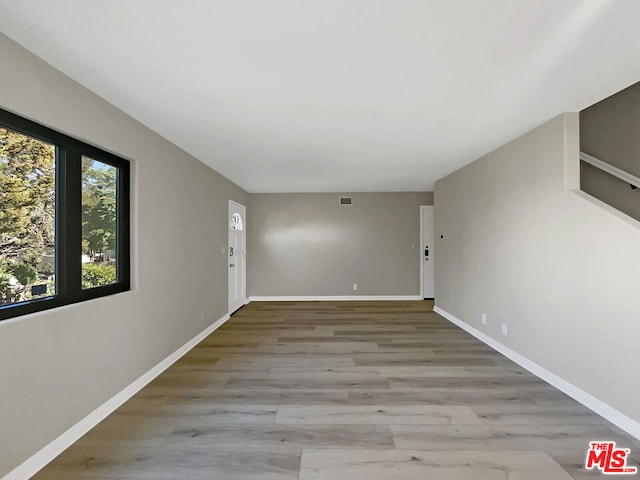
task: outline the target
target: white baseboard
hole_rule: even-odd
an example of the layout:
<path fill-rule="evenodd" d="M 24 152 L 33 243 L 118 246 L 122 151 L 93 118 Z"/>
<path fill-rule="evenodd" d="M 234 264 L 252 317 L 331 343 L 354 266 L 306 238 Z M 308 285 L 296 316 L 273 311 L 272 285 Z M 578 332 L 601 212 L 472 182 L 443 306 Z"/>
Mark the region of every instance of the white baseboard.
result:
<path fill-rule="evenodd" d="M 636 421 L 593 396 L 534 362 L 473 327 L 437 306 L 434 311 L 461 328 L 492 348 L 569 396 L 609 421 L 635 438 L 640 440 L 640 423 Z"/>
<path fill-rule="evenodd" d="M 221 326 L 230 318 L 228 314 L 215 322 L 175 351 L 133 382 L 55 439 L 2 478 L 1 480 L 24 480 L 32 477 L 60 454 L 113 412 L 174 363 L 211 333 Z"/>
<path fill-rule="evenodd" d="M 249 302 L 254 301 L 396 301 L 419 300 L 423 300 L 421 296 L 417 295 L 393 295 L 387 296 L 383 295 L 365 296 L 359 296 L 355 295 L 353 296 L 252 296 L 249 298 Z"/>

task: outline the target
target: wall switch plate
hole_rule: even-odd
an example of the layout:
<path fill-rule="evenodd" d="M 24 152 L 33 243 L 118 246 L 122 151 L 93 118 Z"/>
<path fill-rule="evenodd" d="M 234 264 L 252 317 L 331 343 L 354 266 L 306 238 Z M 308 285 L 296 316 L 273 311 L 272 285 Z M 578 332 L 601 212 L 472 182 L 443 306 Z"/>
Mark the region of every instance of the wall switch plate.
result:
<path fill-rule="evenodd" d="M 508 334 L 508 328 L 507 324 L 503 322 L 501 325 L 501 331 L 502 335 L 507 336 Z"/>
<path fill-rule="evenodd" d="M 358 285 L 359 284 L 355 283 L 353 285 L 353 290 L 356 291 L 358 290 Z"/>
<path fill-rule="evenodd" d="M 200 317 L 201 323 L 204 323 L 204 312 L 201 312 Z"/>
<path fill-rule="evenodd" d="M 487 318 L 485 313 L 482 313 L 481 316 L 481 323 L 485 325 L 487 324 Z"/>

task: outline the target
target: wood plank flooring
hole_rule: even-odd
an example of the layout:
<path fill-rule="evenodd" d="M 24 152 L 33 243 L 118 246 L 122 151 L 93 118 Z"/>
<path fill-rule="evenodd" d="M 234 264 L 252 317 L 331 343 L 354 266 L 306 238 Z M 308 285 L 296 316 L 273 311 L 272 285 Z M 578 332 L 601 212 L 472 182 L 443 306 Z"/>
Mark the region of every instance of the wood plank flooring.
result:
<path fill-rule="evenodd" d="M 544 480 L 593 479 L 601 474 L 582 469 L 589 440 L 611 439 L 632 450 L 629 464 L 640 464 L 640 444 L 574 401 L 432 312 L 432 302 L 303 302 L 251 303 L 34 477 L 38 480 L 133 480 L 138 479 L 193 480 L 386 480 L 401 479 Z"/>

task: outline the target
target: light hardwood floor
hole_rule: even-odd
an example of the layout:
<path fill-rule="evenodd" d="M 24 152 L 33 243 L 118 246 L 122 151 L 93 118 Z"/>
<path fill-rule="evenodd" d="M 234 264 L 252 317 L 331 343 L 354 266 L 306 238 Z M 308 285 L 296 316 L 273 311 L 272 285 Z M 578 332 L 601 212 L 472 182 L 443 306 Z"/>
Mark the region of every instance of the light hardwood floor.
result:
<path fill-rule="evenodd" d="M 33 478 L 40 480 L 131 480 L 136 479 L 215 480 L 375 480 L 414 479 L 445 480 L 556 480 L 600 478 L 601 474 L 582 469 L 589 441 L 610 439 L 632 449 L 630 464 L 640 464 L 640 445 L 601 418 L 432 312 L 432 302 L 305 302 L 251 303 Z"/>

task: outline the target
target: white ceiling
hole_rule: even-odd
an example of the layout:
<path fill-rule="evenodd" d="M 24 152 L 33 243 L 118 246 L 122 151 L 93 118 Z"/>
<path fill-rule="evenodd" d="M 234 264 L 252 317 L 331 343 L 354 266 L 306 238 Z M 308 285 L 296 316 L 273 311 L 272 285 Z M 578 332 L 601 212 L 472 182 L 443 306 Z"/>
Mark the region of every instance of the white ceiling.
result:
<path fill-rule="evenodd" d="M 640 80 L 640 0 L 97 0 L 0 0 L 0 30 L 46 61 L 251 192 L 332 191 L 416 191 L 432 189 L 435 180 L 563 111 L 576 111 Z"/>

